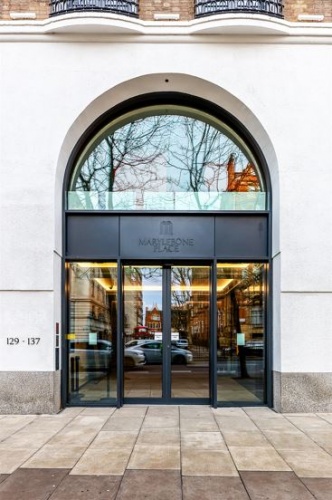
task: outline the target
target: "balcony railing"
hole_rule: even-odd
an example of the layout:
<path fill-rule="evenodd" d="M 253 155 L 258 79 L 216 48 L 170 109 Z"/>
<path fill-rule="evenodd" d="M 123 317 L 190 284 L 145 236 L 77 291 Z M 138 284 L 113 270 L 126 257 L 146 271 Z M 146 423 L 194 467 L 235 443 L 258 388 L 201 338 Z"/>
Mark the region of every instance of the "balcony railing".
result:
<path fill-rule="evenodd" d="M 50 5 L 50 15 L 52 16 L 75 12 L 109 12 L 127 15 L 137 17 L 138 13 L 138 1 L 122 0 L 51 0 Z"/>
<path fill-rule="evenodd" d="M 282 18 L 283 16 L 283 4 L 282 0 L 196 0 L 195 7 L 195 17 L 209 16 L 222 13 L 251 13 L 262 14 Z"/>

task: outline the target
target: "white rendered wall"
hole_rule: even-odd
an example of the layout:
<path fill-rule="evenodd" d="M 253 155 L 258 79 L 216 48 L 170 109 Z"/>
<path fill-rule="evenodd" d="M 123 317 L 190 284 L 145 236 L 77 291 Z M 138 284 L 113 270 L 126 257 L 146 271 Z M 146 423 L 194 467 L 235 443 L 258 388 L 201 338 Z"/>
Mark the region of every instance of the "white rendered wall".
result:
<path fill-rule="evenodd" d="M 61 225 L 61 190 L 64 173 L 70 152 L 78 138 L 95 118 L 120 100 L 145 92 L 165 90 L 182 91 L 202 96 L 219 104 L 243 121 L 260 145 L 269 163 L 273 185 L 274 230 L 273 235 L 273 256 L 277 255 L 274 280 L 275 299 L 274 316 L 275 353 L 274 369 L 287 372 L 331 371 L 332 342 L 328 333 L 332 300 L 332 274 L 330 270 L 332 247 L 331 227 L 332 217 L 330 188 L 332 179 L 331 159 L 332 101 L 332 46 L 327 44 L 279 43 L 277 37 L 225 38 L 196 36 L 195 40 L 170 38 L 120 37 L 97 43 L 95 37 L 77 41 L 72 36 L 61 42 L 57 34 L 45 41 L 0 43 L 2 77 L 0 84 L 2 119 L 1 123 L 0 248 L 1 275 L 0 358 L 1 370 L 54 370 L 54 331 L 56 318 L 60 318 L 61 273 L 60 258 L 62 252 Z M 22 345 L 14 352 L 4 339 L 18 334 L 22 336 L 33 335 L 42 337 L 40 344 L 32 349 Z"/>

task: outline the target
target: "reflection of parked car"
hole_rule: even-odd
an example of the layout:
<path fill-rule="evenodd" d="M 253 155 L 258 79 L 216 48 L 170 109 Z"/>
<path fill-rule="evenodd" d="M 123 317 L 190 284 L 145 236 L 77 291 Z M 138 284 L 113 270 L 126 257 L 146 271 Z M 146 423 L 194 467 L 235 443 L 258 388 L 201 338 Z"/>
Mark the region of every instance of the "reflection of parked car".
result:
<path fill-rule="evenodd" d="M 173 344 L 180 348 L 187 349 L 188 347 L 188 341 L 189 340 L 180 338 L 181 339 L 172 342 L 172 344 Z"/>
<path fill-rule="evenodd" d="M 144 365 L 146 362 L 144 353 L 139 349 L 135 349 L 134 347 L 130 349 L 126 348 L 125 347 L 124 354 L 124 366 L 128 368 L 131 367 L 138 367 Z"/>
<path fill-rule="evenodd" d="M 137 340 L 132 340 L 128 341 L 125 345 L 126 348 L 138 347 L 143 343 L 147 341 L 145 340 L 139 339 Z"/>
<path fill-rule="evenodd" d="M 78 358 L 79 368 L 80 370 L 91 371 L 95 370 L 102 371 L 106 371 L 110 369 L 113 350 L 111 342 L 106 340 L 98 340 L 94 343 L 84 339 L 76 339 L 70 341 L 70 358 Z"/>
<path fill-rule="evenodd" d="M 145 356 L 146 362 L 148 364 L 162 364 L 162 341 L 146 341 L 139 344 L 139 349 L 143 351 Z M 193 359 L 193 356 L 190 350 L 182 349 L 173 344 L 172 343 L 171 350 L 171 356 L 172 364 L 183 364 L 191 363 Z M 129 347 L 128 350 L 133 349 L 132 347 Z"/>
<path fill-rule="evenodd" d="M 257 356 L 262 357 L 264 353 L 264 342 L 261 340 L 252 340 L 245 343 L 245 352 L 247 356 Z"/>
<path fill-rule="evenodd" d="M 95 343 L 80 339 L 70 340 L 70 358 L 78 357 L 79 367 L 80 370 L 89 371 L 110 371 L 113 352 L 113 347 L 111 342 L 106 340 L 99 340 Z M 130 349 L 125 348 L 124 353 L 124 367 L 137 367 L 145 364 L 145 357 L 143 352 L 138 349 Z"/>

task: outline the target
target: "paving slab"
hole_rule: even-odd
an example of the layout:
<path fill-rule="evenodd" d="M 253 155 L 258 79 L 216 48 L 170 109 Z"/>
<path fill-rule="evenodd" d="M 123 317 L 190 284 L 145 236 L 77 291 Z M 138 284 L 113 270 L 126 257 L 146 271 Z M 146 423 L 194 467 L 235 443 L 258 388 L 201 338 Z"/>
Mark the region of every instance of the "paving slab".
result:
<path fill-rule="evenodd" d="M 312 449 L 308 450 L 280 450 L 280 453 L 284 459 L 299 477 L 311 477 L 332 478 L 332 456 L 318 447 L 317 451 Z"/>
<path fill-rule="evenodd" d="M 86 448 L 86 445 L 82 445 L 76 446 L 68 444 L 67 446 L 59 445 L 50 445 L 46 444 L 22 465 L 26 468 L 72 468 L 83 454 Z"/>
<path fill-rule="evenodd" d="M 64 478 L 70 471 L 66 469 L 19 469 L 5 479 L 0 485 L 0 496 L 1 500 L 44 500 L 49 498 L 50 494 L 52 494 Z"/>
<path fill-rule="evenodd" d="M 142 428 L 138 436 L 137 441 L 137 445 L 154 445 L 158 444 L 159 446 L 178 445 L 180 441 L 180 434 L 179 429 L 175 428 L 168 428 L 166 432 L 162 429 L 152 429 L 154 428 L 144 429 Z"/>
<path fill-rule="evenodd" d="M 220 432 L 181 432 L 181 446 L 182 450 L 187 449 L 204 449 L 217 450 L 228 451 L 224 440 Z"/>
<path fill-rule="evenodd" d="M 236 466 L 239 471 L 289 471 L 291 470 L 287 463 L 286 463 L 272 446 L 264 447 L 254 447 L 232 446 L 229 449 Z"/>
<path fill-rule="evenodd" d="M 240 473 L 243 482 L 251 500 L 312 500 L 315 498 L 299 478 L 292 472 L 253 472 L 245 471 Z"/>
<path fill-rule="evenodd" d="M 127 449 L 132 450 L 137 439 L 138 433 L 137 431 L 105 431 L 101 430 L 98 434 L 90 446 L 90 449 L 100 448 L 105 449 L 114 450 L 121 449 L 119 450 Z"/>
<path fill-rule="evenodd" d="M 172 500 L 182 500 L 181 478 L 179 471 L 138 470 L 128 470 L 124 475 L 116 500 Z"/>
<path fill-rule="evenodd" d="M 114 450 L 99 448 L 89 448 L 83 455 L 73 468 L 70 474 L 77 475 L 114 475 L 116 476 L 123 475 L 126 469 L 131 451 L 127 449 L 123 450 L 118 449 Z"/>
<path fill-rule="evenodd" d="M 249 500 L 249 497 L 240 478 L 236 477 L 219 477 L 209 476 L 197 477 L 185 476 L 183 479 L 183 500 Z"/>
<path fill-rule="evenodd" d="M 332 478 L 301 478 L 303 483 L 304 483 L 310 492 L 314 495 L 315 499 L 320 500 L 331 500 L 332 496 Z"/>
<path fill-rule="evenodd" d="M 118 492 L 122 476 L 90 476 L 70 475 L 65 478 L 50 497 L 50 500 L 115 500 Z"/>
<path fill-rule="evenodd" d="M 189 431 L 206 432 L 219 431 L 218 426 L 215 420 L 211 415 L 205 416 L 200 416 L 195 418 L 191 417 L 186 417 L 181 414 L 180 427 L 181 431 Z"/>
<path fill-rule="evenodd" d="M 224 439 L 228 447 L 231 446 L 242 446 L 247 447 L 254 446 L 252 447 L 263 446 L 269 446 L 269 442 L 265 436 L 258 430 L 241 431 L 229 430 L 223 430 L 222 433 Z"/>
<path fill-rule="evenodd" d="M 159 446 L 158 444 L 152 445 L 137 444 L 134 448 L 128 465 L 128 469 L 156 469 L 160 470 L 165 469 L 170 469 L 175 470 L 180 469 L 180 444 L 174 445 Z"/>
<path fill-rule="evenodd" d="M 31 449 L 12 449 L 4 448 L 0 450 L 0 474 L 10 474 L 12 473 L 26 462 L 33 454 L 35 450 Z"/>
<path fill-rule="evenodd" d="M 234 477 L 239 475 L 228 451 L 211 450 L 201 449 L 189 449 L 187 448 L 182 450 L 181 457 L 182 474 L 190 476 L 219 476 Z"/>

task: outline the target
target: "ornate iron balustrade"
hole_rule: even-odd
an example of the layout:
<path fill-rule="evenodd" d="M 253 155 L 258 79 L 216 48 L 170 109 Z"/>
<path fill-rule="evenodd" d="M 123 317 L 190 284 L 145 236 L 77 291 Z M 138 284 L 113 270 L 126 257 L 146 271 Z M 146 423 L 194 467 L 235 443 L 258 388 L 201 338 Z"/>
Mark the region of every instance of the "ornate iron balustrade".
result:
<path fill-rule="evenodd" d="M 75 12 L 85 12 L 89 11 L 100 12 L 109 12 L 138 17 L 138 1 L 122 0 L 50 0 L 50 14 L 51 16 Z"/>
<path fill-rule="evenodd" d="M 282 0 L 196 0 L 195 7 L 195 16 L 199 17 L 223 13 L 251 13 L 262 14 L 282 18 L 283 16 L 283 5 Z"/>

